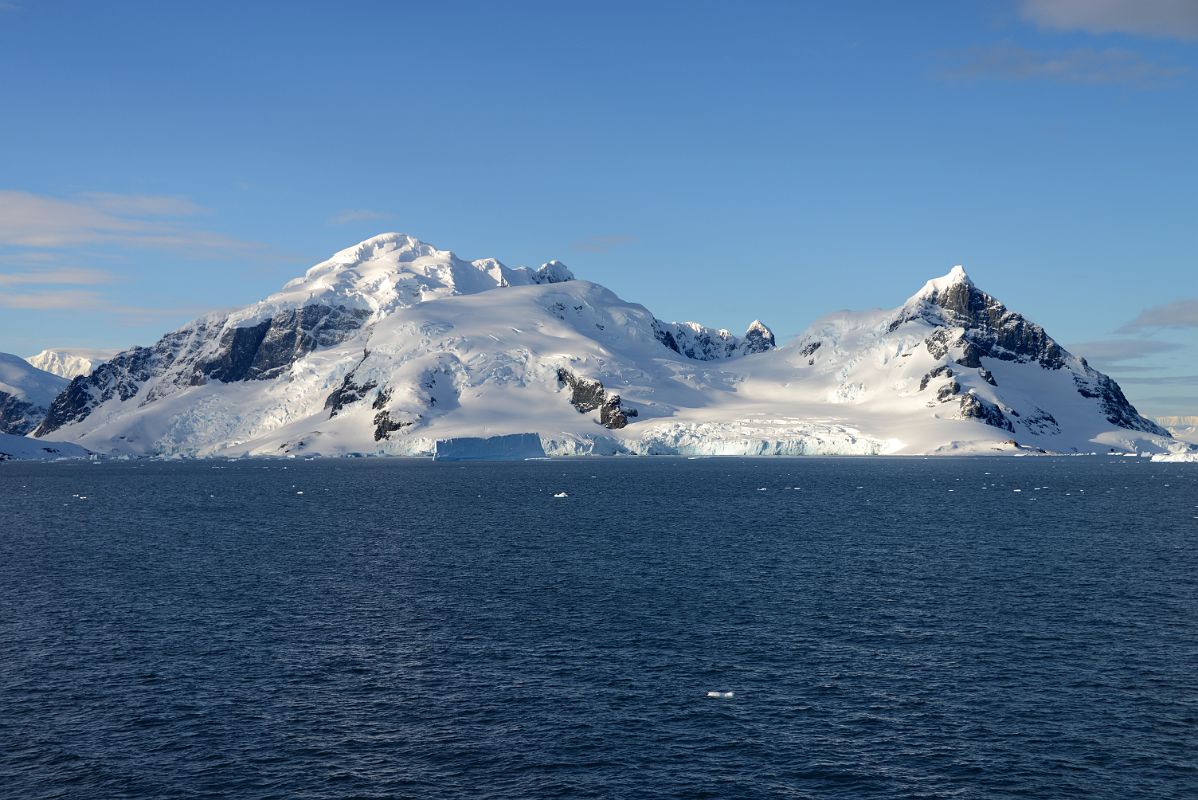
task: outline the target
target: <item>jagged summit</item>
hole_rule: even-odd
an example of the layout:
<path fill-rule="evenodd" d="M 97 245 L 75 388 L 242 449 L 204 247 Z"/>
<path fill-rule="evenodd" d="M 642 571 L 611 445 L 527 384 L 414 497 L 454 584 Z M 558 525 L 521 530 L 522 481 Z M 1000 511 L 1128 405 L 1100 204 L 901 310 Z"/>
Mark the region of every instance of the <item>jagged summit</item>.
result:
<path fill-rule="evenodd" d="M 947 274 L 927 281 L 921 289 L 908 300 L 908 304 L 926 300 L 934 302 L 940 296 L 948 292 L 976 289 L 975 285 L 966 272 L 962 265 L 955 265 Z"/>

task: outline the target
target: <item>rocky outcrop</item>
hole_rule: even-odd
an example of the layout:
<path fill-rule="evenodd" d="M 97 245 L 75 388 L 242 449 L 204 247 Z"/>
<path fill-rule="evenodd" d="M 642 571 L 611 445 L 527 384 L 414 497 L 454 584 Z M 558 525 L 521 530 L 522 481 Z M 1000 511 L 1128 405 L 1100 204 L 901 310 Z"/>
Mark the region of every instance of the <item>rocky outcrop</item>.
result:
<path fill-rule="evenodd" d="M 6 392 L 0 391 L 0 433 L 7 433 L 22 436 L 35 429 L 46 413 L 47 409 L 33 404 Z"/>
<path fill-rule="evenodd" d="M 960 396 L 960 412 L 962 417 L 966 419 L 977 419 L 991 426 L 1014 432 L 1014 427 L 1010 421 L 996 405 L 973 394 L 969 393 Z"/>
<path fill-rule="evenodd" d="M 744 354 L 753 354 L 766 352 L 776 347 L 775 333 L 759 320 L 753 320 L 742 339 L 741 350 Z"/>
<path fill-rule="evenodd" d="M 772 331 L 757 319 L 751 324 L 743 337 L 738 337 L 723 329 L 716 330 L 694 322 L 668 323 L 654 319 L 653 328 L 654 336 L 662 345 L 687 358 L 702 361 L 711 361 L 766 352 L 776 347 L 775 337 Z"/>
<path fill-rule="evenodd" d="M 237 326 L 224 317 L 202 319 L 163 337 L 152 347 L 137 347 L 121 352 L 108 361 L 94 367 L 90 375 L 76 377 L 54 401 L 33 435 L 44 436 L 67 424 L 85 419 L 95 407 L 115 397 L 127 402 L 152 381 L 141 403 L 147 404 L 188 386 L 200 386 L 210 381 L 230 382 L 252 380 L 269 380 L 283 374 L 296 360 L 319 348 L 338 344 L 361 326 L 369 314 L 364 310 L 333 306 L 311 305 L 283 311 L 252 325 Z"/>
<path fill-rule="evenodd" d="M 610 429 L 620 429 L 626 427 L 629 417 L 636 417 L 639 413 L 634 409 L 627 409 L 622 406 L 622 400 L 618 394 L 608 393 L 600 381 L 580 378 L 562 367 L 556 375 L 560 386 L 571 390 L 570 402 L 579 413 L 588 414 L 597 410 L 600 414 L 599 423 Z"/>
<path fill-rule="evenodd" d="M 367 381 L 361 384 L 355 383 L 352 371 L 344 379 L 341 385 L 329 395 L 325 402 L 324 407 L 330 411 L 329 418 L 335 417 L 345 406 L 361 401 L 369 391 L 377 387 L 377 383 L 373 381 Z"/>
<path fill-rule="evenodd" d="M 920 391 L 925 390 L 932 379 L 943 376 L 943 377 L 952 378 L 954 372 L 946 365 L 940 365 L 927 373 L 922 377 L 919 388 Z"/>
<path fill-rule="evenodd" d="M 191 385 L 201 385 L 210 380 L 229 382 L 248 380 L 268 380 L 278 376 L 300 358 L 318 348 L 338 344 L 349 333 L 357 329 L 368 315 L 365 311 L 318 305 L 312 305 L 282 312 L 253 326 L 227 329 L 221 334 L 216 354 L 196 360 L 191 377 Z"/>
<path fill-rule="evenodd" d="M 1139 414 L 1127 399 L 1118 384 L 1108 376 L 1093 369 L 1082 360 L 1085 371 L 1084 375 L 1074 375 L 1074 381 L 1078 391 L 1083 397 L 1096 399 L 1108 422 L 1123 428 L 1167 436 L 1171 435 L 1166 429 Z"/>

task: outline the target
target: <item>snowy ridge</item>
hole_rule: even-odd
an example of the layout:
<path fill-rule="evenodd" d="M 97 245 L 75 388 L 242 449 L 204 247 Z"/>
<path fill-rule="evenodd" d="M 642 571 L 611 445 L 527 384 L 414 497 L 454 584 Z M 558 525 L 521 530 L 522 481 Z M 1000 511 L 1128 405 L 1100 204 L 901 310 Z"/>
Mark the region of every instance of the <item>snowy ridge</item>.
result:
<path fill-rule="evenodd" d="M 897 309 L 826 316 L 788 346 L 778 348 L 768 327 L 754 320 L 743 337 L 695 323 L 667 323 L 597 284 L 577 279 L 558 261 L 534 270 L 507 267 L 494 259 L 467 261 L 402 234 L 383 234 L 332 256 L 261 302 L 226 315 L 204 317 L 147 347 L 124 352 L 75 381 L 57 397 L 35 435 L 67 439 L 97 451 L 136 455 L 247 455 L 326 454 L 432 455 L 438 443 L 536 433 L 548 455 L 617 454 L 759 455 L 846 454 L 935 454 L 1134 451 L 1163 452 L 1187 448 L 1135 411 L 1114 382 L 1059 346 L 1045 332 L 977 288 L 960 267 L 931 282 Z"/>
<path fill-rule="evenodd" d="M 114 349 L 69 348 L 71 349 L 45 349 L 25 360 L 39 369 L 69 380 L 77 376 L 89 374 L 94 366 L 107 360 L 115 355 L 118 351 Z"/>

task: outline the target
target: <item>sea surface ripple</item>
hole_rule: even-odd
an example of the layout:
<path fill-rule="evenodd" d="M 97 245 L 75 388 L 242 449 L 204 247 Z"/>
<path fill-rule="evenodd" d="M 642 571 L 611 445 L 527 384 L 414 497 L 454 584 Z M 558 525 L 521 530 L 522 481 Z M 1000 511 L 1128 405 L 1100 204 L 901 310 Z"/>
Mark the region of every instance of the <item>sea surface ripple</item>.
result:
<path fill-rule="evenodd" d="M 0 796 L 18 798 L 735 798 L 1198 798 L 1198 466 L 1113 458 L 807 459 L 627 459 L 478 464 L 374 460 L 0 464 Z"/>

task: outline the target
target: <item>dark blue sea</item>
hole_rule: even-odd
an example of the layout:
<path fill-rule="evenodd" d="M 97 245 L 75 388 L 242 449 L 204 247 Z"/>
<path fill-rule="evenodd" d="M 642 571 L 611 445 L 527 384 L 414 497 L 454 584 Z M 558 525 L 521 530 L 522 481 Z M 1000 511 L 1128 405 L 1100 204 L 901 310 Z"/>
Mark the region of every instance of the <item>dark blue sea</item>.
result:
<path fill-rule="evenodd" d="M 1100 457 L 1063 459 L 606 459 L 477 464 L 374 460 L 0 464 L 0 797 L 19 798 L 1195 798 L 1198 790 L 1198 465 Z"/>

